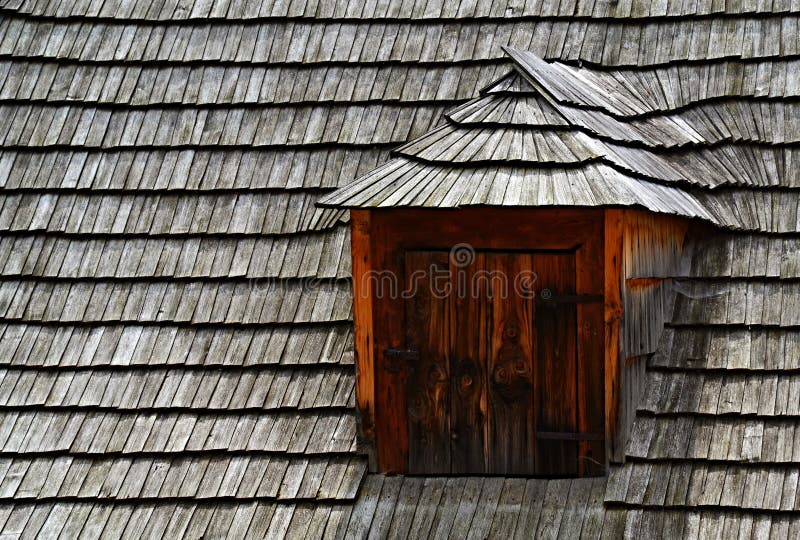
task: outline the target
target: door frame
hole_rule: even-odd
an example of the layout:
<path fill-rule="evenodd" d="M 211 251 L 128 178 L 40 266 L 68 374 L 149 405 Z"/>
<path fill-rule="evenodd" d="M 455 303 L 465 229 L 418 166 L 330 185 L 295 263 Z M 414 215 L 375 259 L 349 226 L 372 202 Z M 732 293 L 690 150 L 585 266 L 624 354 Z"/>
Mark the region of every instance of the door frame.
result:
<path fill-rule="evenodd" d="M 404 275 L 404 253 L 408 250 L 448 250 L 458 243 L 467 243 L 479 250 L 518 251 L 574 250 L 576 258 L 576 294 L 606 297 L 605 316 L 603 304 L 578 304 L 578 346 L 579 366 L 591 362 L 604 365 L 606 382 L 611 376 L 605 344 L 609 335 L 609 312 L 605 266 L 606 254 L 604 232 L 607 219 L 604 209 L 518 208 L 415 209 L 394 208 L 390 209 L 351 212 L 357 364 L 357 400 L 362 441 L 368 444 L 373 470 L 391 473 L 405 473 L 408 461 L 406 375 L 401 362 L 388 366 L 383 350 L 403 350 L 405 343 L 404 306 L 402 299 L 391 300 L 378 286 L 381 279 Z M 610 395 L 607 382 L 598 389 L 604 393 L 605 407 L 603 411 L 579 410 L 579 429 L 586 432 L 597 431 L 587 423 L 596 423 L 598 414 L 602 416 L 605 427 L 607 450 L 614 435 L 614 424 L 608 420 L 616 417 L 616 398 Z M 584 332 L 586 321 L 591 321 L 592 328 L 605 327 L 605 337 L 600 346 Z M 590 441 L 580 441 L 587 449 Z M 616 361 L 610 365 L 616 371 Z"/>

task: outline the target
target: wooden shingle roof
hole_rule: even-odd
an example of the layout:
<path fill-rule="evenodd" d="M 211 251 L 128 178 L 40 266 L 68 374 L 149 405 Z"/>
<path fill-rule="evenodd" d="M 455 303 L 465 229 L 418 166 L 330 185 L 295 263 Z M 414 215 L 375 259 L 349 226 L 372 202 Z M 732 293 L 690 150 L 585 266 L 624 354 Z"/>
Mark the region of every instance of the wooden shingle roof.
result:
<path fill-rule="evenodd" d="M 792 229 L 775 223 L 784 209 L 797 204 L 792 194 L 721 189 L 717 192 L 693 188 L 793 186 L 795 174 L 791 165 L 800 142 L 799 116 L 793 101 L 747 96 L 695 97 L 686 96 L 683 102 L 665 98 L 661 103 L 648 102 L 639 78 L 625 77 L 617 71 L 584 70 L 546 61 L 529 52 L 507 49 L 517 68 L 483 90 L 482 95 L 445 113 L 445 124 L 395 150 L 395 160 L 321 200 L 321 206 L 352 208 L 406 206 L 442 207 L 485 206 L 642 206 L 653 211 L 704 219 L 725 227 L 784 231 Z M 750 198 L 759 216 L 744 212 L 737 201 Z M 637 72 L 643 79 L 647 73 L 656 84 L 670 79 L 651 70 Z M 660 89 L 662 96 L 673 95 L 680 90 L 670 86 Z M 777 196 L 781 204 L 772 204 Z"/>
<path fill-rule="evenodd" d="M 560 2 L 492 0 L 347 1 L 1 0 L 0 7 L 0 535 L 110 537 L 335 537 L 406 533 L 593 536 L 797 535 L 800 520 L 797 437 L 800 288 L 798 126 L 800 6 L 796 1 L 732 2 L 564 0 Z M 699 245 L 690 275 L 679 281 L 675 307 L 660 348 L 648 365 L 646 401 L 640 407 L 626 465 L 613 470 L 606 487 L 594 481 L 495 479 L 400 479 L 369 475 L 355 438 L 349 244 L 345 213 L 314 203 L 382 166 L 418 173 L 420 199 L 455 205 L 487 197 L 496 204 L 632 204 L 704 219 L 732 229 Z M 432 190 L 433 170 L 450 186 L 468 170 L 475 185 L 458 193 Z M 500 49 L 509 46 L 534 63 L 529 72 Z M 556 189 L 564 185 L 587 186 L 582 192 Z M 410 201 L 411 190 L 393 196 Z"/>

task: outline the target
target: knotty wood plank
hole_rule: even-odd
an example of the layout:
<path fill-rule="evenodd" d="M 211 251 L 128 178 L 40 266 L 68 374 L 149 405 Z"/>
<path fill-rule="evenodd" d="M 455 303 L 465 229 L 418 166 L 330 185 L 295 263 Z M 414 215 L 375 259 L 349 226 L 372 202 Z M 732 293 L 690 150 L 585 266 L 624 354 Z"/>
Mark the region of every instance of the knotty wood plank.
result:
<path fill-rule="evenodd" d="M 529 475 L 535 473 L 534 458 L 535 450 L 533 398 L 533 361 L 535 354 L 533 284 L 533 256 L 529 254 L 492 253 L 485 256 L 487 276 L 491 276 L 487 288 L 489 346 L 488 365 L 488 403 L 489 441 L 488 470 L 489 474 L 512 474 Z M 524 276 L 531 281 L 529 290 L 520 292 L 515 289 L 521 285 L 517 276 Z M 547 334 L 538 334 L 546 340 L 551 339 Z M 506 276 L 501 281 L 493 276 Z"/>
<path fill-rule="evenodd" d="M 451 280 L 458 288 L 451 296 L 452 325 L 450 330 L 453 340 L 451 367 L 451 443 L 452 453 L 451 472 L 455 474 L 462 473 L 478 473 L 486 471 L 489 457 L 487 453 L 487 422 L 486 415 L 487 385 L 487 355 L 486 330 L 487 306 L 485 300 L 487 284 L 484 280 L 475 280 L 476 272 L 483 271 L 485 264 L 485 254 L 476 253 L 471 264 L 464 265 L 456 261 L 450 266 Z"/>
<path fill-rule="evenodd" d="M 523 249 L 538 250 L 575 250 L 581 273 L 579 294 L 598 295 L 603 294 L 603 275 L 596 266 L 602 264 L 603 246 L 600 236 L 603 230 L 604 214 L 602 210 L 546 209 L 518 209 L 491 209 L 438 210 L 392 209 L 372 211 L 370 231 L 374 268 L 402 275 L 405 270 L 404 252 L 408 250 L 443 250 L 468 239 L 476 250 L 517 251 Z M 376 432 L 380 470 L 402 472 L 407 465 L 407 390 L 404 372 L 390 373 L 381 368 L 384 360 L 376 357 L 375 380 L 383 398 L 376 405 Z M 374 328 L 374 351 L 381 351 L 388 347 L 402 349 L 405 345 L 402 302 L 376 302 L 373 306 L 373 320 L 382 322 Z M 457 367 L 458 353 L 451 356 L 451 388 L 458 388 L 464 381 Z M 479 325 L 480 309 L 476 309 L 478 317 L 467 316 L 466 320 L 474 320 L 463 331 L 473 334 Z M 451 454 L 458 457 L 458 440 L 463 434 L 451 432 L 458 438 L 451 441 Z M 483 437 L 475 459 L 485 461 Z M 451 411 L 451 430 L 459 421 Z M 485 416 L 487 408 L 484 404 L 482 409 L 475 409 Z M 430 230 L 437 230 L 437 235 L 431 235 Z M 472 468 L 473 472 L 487 469 Z M 472 386 L 478 380 L 472 377 Z"/>

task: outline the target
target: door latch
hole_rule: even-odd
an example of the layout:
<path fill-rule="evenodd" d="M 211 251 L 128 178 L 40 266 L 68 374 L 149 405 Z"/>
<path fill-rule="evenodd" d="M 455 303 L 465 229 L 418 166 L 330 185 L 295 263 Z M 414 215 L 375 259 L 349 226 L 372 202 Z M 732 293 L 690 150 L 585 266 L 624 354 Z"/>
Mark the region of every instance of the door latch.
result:
<path fill-rule="evenodd" d="M 383 350 L 383 359 L 384 357 L 383 368 L 392 373 L 397 373 L 401 372 L 406 362 L 417 360 L 419 357 L 419 352 L 415 350 L 399 349 L 388 348 Z"/>

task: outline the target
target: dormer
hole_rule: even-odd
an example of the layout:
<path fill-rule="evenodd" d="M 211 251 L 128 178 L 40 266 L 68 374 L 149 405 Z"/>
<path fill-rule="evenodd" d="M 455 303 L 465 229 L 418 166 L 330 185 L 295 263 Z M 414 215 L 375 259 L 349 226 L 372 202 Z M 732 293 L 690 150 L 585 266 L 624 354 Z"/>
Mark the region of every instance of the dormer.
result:
<path fill-rule="evenodd" d="M 599 100 L 581 103 L 580 89 L 589 85 L 568 68 L 550 65 L 525 53 L 510 50 L 516 69 L 482 91 L 479 97 L 447 113 L 441 126 L 396 150 L 392 161 L 323 199 L 321 205 L 350 210 L 351 220 L 358 411 L 362 438 L 377 471 L 412 474 L 491 474 L 537 476 L 603 476 L 609 463 L 620 461 L 636 398 L 643 357 L 655 350 L 671 298 L 667 276 L 681 275 L 688 229 L 692 220 L 713 220 L 700 202 L 690 193 L 678 167 L 649 149 L 655 144 L 651 128 L 622 121 Z M 680 145 L 695 135 L 657 125 Z M 559 88 L 560 94 L 548 91 L 542 81 Z"/>

